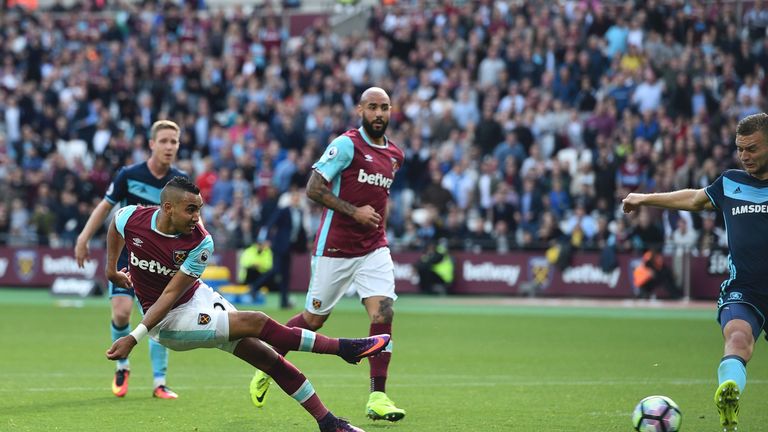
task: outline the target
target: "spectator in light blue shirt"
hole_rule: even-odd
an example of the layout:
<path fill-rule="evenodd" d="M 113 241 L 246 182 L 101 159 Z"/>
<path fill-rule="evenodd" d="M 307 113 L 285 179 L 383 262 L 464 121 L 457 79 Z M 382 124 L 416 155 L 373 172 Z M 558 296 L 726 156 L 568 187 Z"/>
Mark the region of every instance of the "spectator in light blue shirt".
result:
<path fill-rule="evenodd" d="M 607 43 L 605 54 L 611 60 L 616 54 L 621 55 L 625 53 L 627 48 L 627 37 L 629 30 L 623 17 L 618 16 L 615 24 L 611 26 L 605 34 L 605 38 Z"/>

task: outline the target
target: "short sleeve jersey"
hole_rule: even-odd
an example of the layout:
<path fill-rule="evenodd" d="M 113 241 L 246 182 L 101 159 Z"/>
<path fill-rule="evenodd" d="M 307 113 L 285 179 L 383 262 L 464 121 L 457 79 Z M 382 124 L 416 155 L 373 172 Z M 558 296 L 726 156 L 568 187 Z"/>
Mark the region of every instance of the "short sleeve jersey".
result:
<path fill-rule="evenodd" d="M 150 205 L 156 206 L 160 204 L 160 193 L 163 187 L 174 177 L 179 176 L 189 178 L 186 173 L 173 167 L 171 167 L 166 175 L 159 179 L 152 174 L 146 161 L 121 168 L 107 190 L 104 199 L 113 205 Z M 127 255 L 124 250 L 118 262 L 118 266 L 127 266 Z"/>
<path fill-rule="evenodd" d="M 380 216 L 385 217 L 390 190 L 396 172 L 403 164 L 403 152 L 391 141 L 385 138 L 385 145 L 377 145 L 372 142 L 362 128 L 350 130 L 333 140 L 313 167 L 329 184 L 333 194 L 357 207 L 371 205 Z M 313 250 L 315 256 L 342 257 L 351 257 L 362 256 L 388 244 L 386 236 L 386 221 L 375 228 L 360 224 L 351 217 L 326 208 L 322 215 Z"/>
<path fill-rule="evenodd" d="M 729 263 L 730 277 L 721 285 L 721 291 L 733 285 L 762 291 L 768 278 L 768 270 L 766 248 L 768 241 L 768 181 L 756 179 L 742 170 L 727 170 L 711 184 L 705 190 L 710 200 L 717 209 L 722 211 L 726 225 L 729 250 Z"/>
<path fill-rule="evenodd" d="M 122 207 L 115 216 L 116 229 L 124 239 L 129 258 L 131 277 L 136 295 L 145 313 L 158 298 L 175 274 L 180 271 L 194 278 L 199 278 L 213 255 L 214 247 L 212 238 L 202 225 L 198 224 L 190 234 L 170 235 L 160 232 L 157 228 L 157 219 L 160 212 L 159 208 L 136 206 Z M 184 293 L 174 306 L 186 303 L 193 295 L 200 283 L 198 279 L 191 288 Z"/>
<path fill-rule="evenodd" d="M 105 199 L 113 205 L 117 205 L 118 203 L 122 206 L 129 205 L 160 205 L 160 193 L 163 187 L 174 177 L 179 176 L 189 178 L 186 173 L 173 167 L 170 168 L 168 172 L 164 177 L 160 178 L 155 177 L 151 172 L 146 162 L 140 163 L 121 168 L 113 181 L 108 188 Z"/>

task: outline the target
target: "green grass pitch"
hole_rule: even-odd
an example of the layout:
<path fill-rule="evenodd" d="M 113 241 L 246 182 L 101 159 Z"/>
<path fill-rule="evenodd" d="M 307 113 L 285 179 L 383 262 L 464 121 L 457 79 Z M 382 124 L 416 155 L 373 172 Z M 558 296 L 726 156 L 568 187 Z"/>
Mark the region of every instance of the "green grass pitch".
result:
<path fill-rule="evenodd" d="M 473 431 L 631 431 L 630 416 L 635 403 L 647 395 L 664 394 L 677 401 L 683 413 L 682 431 L 718 431 L 718 420 L 712 401 L 722 344 L 713 309 L 691 310 L 628 308 L 617 304 L 586 307 L 560 307 L 525 305 L 496 305 L 500 300 L 468 298 L 432 298 L 404 295 L 396 304 L 395 348 L 387 392 L 407 413 L 405 420 L 395 424 L 367 420 L 364 411 L 368 388 L 368 362 L 354 367 L 335 357 L 293 352 L 288 358 L 306 373 L 331 411 L 368 431 Z M 215 349 L 170 354 L 169 385 L 181 395 L 175 402 L 151 398 L 151 376 L 146 343 L 141 343 L 133 353 L 130 391 L 123 400 L 113 397 L 109 388 L 114 365 L 103 356 L 109 342 L 107 299 L 89 299 L 80 307 L 59 307 L 46 291 L 0 290 L 0 431 L 272 431 L 277 432 L 316 431 L 316 424 L 294 401 L 273 386 L 266 408 L 257 411 L 250 403 L 247 387 L 253 372 L 246 363 Z M 768 422 L 764 405 L 768 397 L 768 359 L 762 339 L 748 368 L 749 380 L 741 405 L 740 430 L 762 430 Z M 362 308 L 352 299 L 344 299 L 323 331 L 331 336 L 367 336 L 368 323 Z M 275 297 L 262 309 L 282 322 L 291 315 L 275 308 Z"/>

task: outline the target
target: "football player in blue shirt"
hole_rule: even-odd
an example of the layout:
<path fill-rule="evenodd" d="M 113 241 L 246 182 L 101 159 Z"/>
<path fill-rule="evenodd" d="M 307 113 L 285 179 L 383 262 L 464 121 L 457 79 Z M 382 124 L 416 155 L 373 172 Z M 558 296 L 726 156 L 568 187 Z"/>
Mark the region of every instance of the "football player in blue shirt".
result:
<path fill-rule="evenodd" d="M 723 213 L 728 236 L 730 276 L 722 283 L 718 303 L 718 320 L 721 326 L 724 339 L 724 353 L 718 369 L 719 386 L 715 395 L 715 401 L 724 431 L 736 430 L 738 421 L 739 399 L 746 387 L 746 364 L 751 358 L 755 343 L 766 324 L 765 317 L 768 313 L 768 270 L 765 246 L 768 242 L 768 114 L 758 113 L 744 118 L 737 125 L 735 142 L 738 156 L 743 166 L 743 170 L 727 170 L 709 186 L 698 190 L 688 189 L 662 193 L 643 194 L 631 193 L 623 201 L 623 211 L 628 213 L 645 206 L 692 211 L 717 209 Z"/>

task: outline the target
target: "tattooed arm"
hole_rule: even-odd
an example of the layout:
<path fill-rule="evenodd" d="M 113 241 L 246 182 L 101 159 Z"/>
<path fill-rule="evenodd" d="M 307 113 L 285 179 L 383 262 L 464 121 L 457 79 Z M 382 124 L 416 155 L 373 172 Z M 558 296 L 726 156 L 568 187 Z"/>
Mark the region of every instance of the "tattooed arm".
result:
<path fill-rule="evenodd" d="M 382 221 L 381 217 L 372 206 L 368 205 L 358 207 L 344 200 L 333 194 L 323 176 L 316 171 L 313 171 L 307 185 L 306 193 L 309 198 L 325 207 L 353 218 L 357 222 L 361 224 L 377 228 Z"/>

